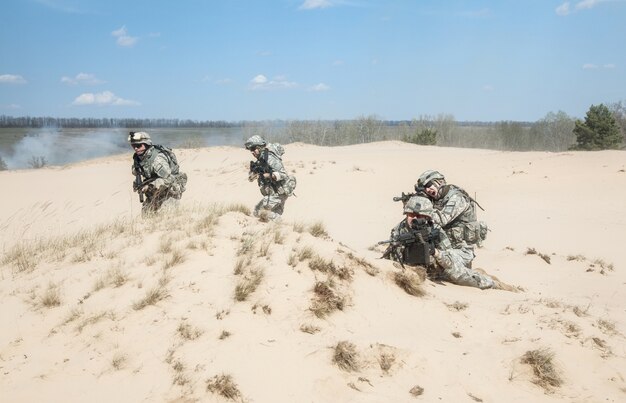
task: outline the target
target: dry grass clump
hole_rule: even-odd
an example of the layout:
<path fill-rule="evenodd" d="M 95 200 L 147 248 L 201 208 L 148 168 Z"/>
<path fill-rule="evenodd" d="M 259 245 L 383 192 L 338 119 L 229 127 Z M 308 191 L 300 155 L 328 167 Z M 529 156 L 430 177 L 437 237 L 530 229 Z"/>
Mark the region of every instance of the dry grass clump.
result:
<path fill-rule="evenodd" d="M 13 247 L 5 254 L 0 262 L 2 265 L 11 264 L 13 265 L 18 273 L 27 272 L 31 272 L 37 267 L 37 261 L 34 249 L 23 244 L 18 244 Z"/>
<path fill-rule="evenodd" d="M 235 275 L 239 275 L 243 274 L 244 270 L 251 264 L 251 257 L 249 256 L 243 256 L 239 258 L 238 258 L 235 264 L 235 266 L 233 272 Z"/>
<path fill-rule="evenodd" d="M 270 241 L 266 241 L 268 242 L 264 242 L 259 246 L 258 253 L 258 257 L 267 257 L 269 252 L 269 248 L 272 242 Z"/>
<path fill-rule="evenodd" d="M 202 330 L 189 324 L 185 322 L 181 322 L 177 329 L 177 333 L 185 340 L 195 340 L 203 334 Z"/>
<path fill-rule="evenodd" d="M 530 350 L 523 355 L 521 359 L 522 363 L 530 365 L 533 371 L 535 377 L 533 382 L 548 391 L 552 388 L 562 386 L 563 381 L 558 371 L 553 363 L 554 353 L 545 347 L 544 349 Z"/>
<path fill-rule="evenodd" d="M 312 325 L 308 324 L 304 324 L 300 326 L 300 330 L 305 333 L 312 334 L 314 334 L 320 331 L 321 330 L 319 327 Z"/>
<path fill-rule="evenodd" d="M 206 381 L 207 385 L 207 391 L 216 394 L 220 395 L 225 398 L 233 401 L 239 399 L 243 400 L 242 395 L 234 381 L 231 375 L 217 375 L 210 379 Z"/>
<path fill-rule="evenodd" d="M 80 322 L 76 328 L 77 331 L 80 332 L 86 327 L 97 323 L 102 320 L 106 318 L 106 319 L 115 320 L 115 313 L 111 311 L 103 311 L 92 315 L 84 319 Z"/>
<path fill-rule="evenodd" d="M 469 305 L 467 303 L 463 303 L 459 301 L 455 301 L 454 303 L 450 304 L 445 304 L 448 308 L 449 310 L 454 311 L 462 311 L 468 308 Z"/>
<path fill-rule="evenodd" d="M 56 285 L 51 283 L 43 294 L 40 298 L 39 302 L 42 307 L 49 308 L 56 307 L 61 305 L 61 301 L 59 287 Z"/>
<path fill-rule="evenodd" d="M 336 269 L 335 264 L 331 261 L 327 261 L 318 255 L 314 255 L 309 262 L 309 268 L 315 271 L 319 271 L 323 273 L 335 273 Z"/>
<path fill-rule="evenodd" d="M 568 255 L 566 259 L 568 261 L 585 261 L 586 259 L 583 255 L 577 254 L 579 255 Z"/>
<path fill-rule="evenodd" d="M 349 372 L 358 371 L 360 366 L 358 362 L 358 354 L 356 350 L 356 346 L 352 343 L 347 341 L 341 341 L 334 347 L 333 362 L 341 369 Z"/>
<path fill-rule="evenodd" d="M 424 390 L 424 388 L 418 385 L 417 385 L 410 389 L 409 393 L 415 397 L 417 397 L 423 394 Z"/>
<path fill-rule="evenodd" d="M 422 287 L 423 279 L 416 273 L 409 271 L 394 272 L 394 279 L 395 283 L 407 293 L 414 296 L 419 297 L 426 295 L 426 293 Z"/>
<path fill-rule="evenodd" d="M 248 235 L 244 235 L 241 239 L 241 243 L 237 251 L 237 256 L 247 255 L 251 253 L 254 249 L 255 244 L 256 240 L 254 236 L 252 235 L 246 234 Z"/>
<path fill-rule="evenodd" d="M 311 258 L 316 255 L 315 254 L 312 248 L 308 246 L 307 246 L 300 248 L 297 254 L 298 261 L 302 262 L 303 261 Z"/>
<path fill-rule="evenodd" d="M 108 285 L 116 288 L 120 287 L 125 284 L 128 280 L 129 276 L 118 267 L 109 269 L 105 275 L 97 279 L 92 290 L 97 291 L 107 286 Z"/>
<path fill-rule="evenodd" d="M 327 238 L 328 234 L 323 223 L 319 221 L 312 224 L 308 227 L 308 232 L 315 237 L 322 238 Z"/>
<path fill-rule="evenodd" d="M 602 332 L 606 334 L 611 335 L 617 334 L 616 327 L 615 329 L 615 324 L 613 321 L 602 319 L 598 319 L 596 323 L 598 327 Z"/>
<path fill-rule="evenodd" d="M 537 255 L 543 259 L 546 263 L 551 264 L 551 259 L 549 255 L 542 253 L 538 252 L 535 248 L 527 248 L 526 252 L 524 253 L 527 255 Z"/>
<path fill-rule="evenodd" d="M 309 309 L 319 318 L 324 318 L 336 310 L 343 310 L 346 305 L 346 297 L 342 295 L 337 291 L 335 282 L 330 278 L 325 281 L 319 281 L 315 284 L 314 289 L 315 296 Z"/>
<path fill-rule="evenodd" d="M 172 250 L 171 256 L 165 261 L 163 265 L 163 269 L 168 269 L 173 267 L 184 262 L 186 258 L 185 254 L 176 248 L 175 250 Z"/>
<path fill-rule="evenodd" d="M 218 338 L 221 340 L 223 340 L 231 336 L 232 335 L 229 331 L 223 330 Z"/>
<path fill-rule="evenodd" d="M 254 304 L 251 308 L 252 311 L 255 315 L 257 312 L 257 310 L 261 309 L 263 313 L 267 315 L 271 315 L 272 311 L 272 309 L 269 305 L 265 304 L 262 305 L 257 303 L 258 304 Z"/>
<path fill-rule="evenodd" d="M 250 208 L 244 204 L 240 203 L 232 203 L 223 207 L 223 211 L 224 213 L 231 212 L 238 212 L 242 213 L 247 216 L 249 216 L 252 214 Z"/>
<path fill-rule="evenodd" d="M 304 232 L 305 228 L 305 224 L 300 222 L 297 222 L 293 224 L 293 230 L 298 233 L 300 233 Z"/>
<path fill-rule="evenodd" d="M 264 276 L 263 270 L 259 268 L 251 268 L 248 272 L 244 274 L 235 288 L 235 301 L 244 301 L 254 292 L 261 282 Z"/>
<path fill-rule="evenodd" d="M 364 259 L 356 256 L 350 252 L 346 256 L 357 265 L 363 268 L 366 273 L 371 276 L 376 276 L 380 271 L 379 269 L 368 262 Z"/>
<path fill-rule="evenodd" d="M 133 310 L 141 310 L 150 305 L 154 305 L 160 301 L 168 297 L 169 293 L 165 287 L 161 285 L 159 285 L 149 290 L 148 290 L 144 298 L 134 303 L 133 304 Z"/>
<path fill-rule="evenodd" d="M 117 352 L 113 357 L 111 361 L 111 365 L 113 369 L 118 370 L 123 369 L 127 361 L 127 357 L 125 354 Z"/>
<path fill-rule="evenodd" d="M 377 359 L 381 369 L 387 374 L 395 362 L 396 360 L 396 356 L 392 353 L 388 353 L 384 352 L 379 355 L 378 359 Z"/>

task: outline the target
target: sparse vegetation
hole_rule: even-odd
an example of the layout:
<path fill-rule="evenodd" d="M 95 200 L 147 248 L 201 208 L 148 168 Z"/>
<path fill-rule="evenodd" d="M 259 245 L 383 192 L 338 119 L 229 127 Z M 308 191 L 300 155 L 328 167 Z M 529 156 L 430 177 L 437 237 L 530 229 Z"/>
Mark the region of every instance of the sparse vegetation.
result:
<path fill-rule="evenodd" d="M 198 328 L 193 326 L 186 322 L 181 322 L 177 328 L 177 332 L 182 339 L 187 340 L 195 340 L 203 334 L 202 330 Z"/>
<path fill-rule="evenodd" d="M 328 234 L 323 223 L 318 221 L 310 225 L 308 229 L 308 232 L 315 237 L 322 238 L 327 238 Z"/>
<path fill-rule="evenodd" d="M 186 257 L 182 251 L 175 249 L 171 251 L 171 256 L 165 261 L 163 265 L 163 269 L 168 269 L 173 267 L 184 262 L 186 258 Z"/>
<path fill-rule="evenodd" d="M 380 367 L 385 373 L 389 372 L 389 371 L 394 364 L 396 360 L 396 358 L 394 354 L 390 353 L 384 353 L 384 352 L 379 355 L 378 360 Z"/>
<path fill-rule="evenodd" d="M 221 340 L 223 340 L 231 336 L 231 333 L 229 331 L 223 330 L 218 338 Z"/>
<path fill-rule="evenodd" d="M 246 273 L 245 273 L 236 286 L 235 291 L 235 301 L 244 301 L 254 292 L 261 282 L 263 278 L 264 274 L 263 270 L 259 268 L 252 268 Z"/>
<path fill-rule="evenodd" d="M 207 391 L 216 394 L 220 395 L 225 398 L 230 400 L 234 400 L 241 399 L 242 395 L 237 386 L 233 380 L 231 375 L 223 375 L 217 375 L 210 379 L 206 381 L 207 387 Z"/>
<path fill-rule="evenodd" d="M 533 371 L 534 375 L 533 383 L 537 384 L 548 391 L 552 388 L 561 386 L 563 381 L 553 362 L 554 357 L 554 353 L 546 348 L 544 349 L 540 349 L 527 351 L 522 357 L 521 362 L 530 365 Z"/>
<path fill-rule="evenodd" d="M 115 354 L 114 355 L 111 361 L 111 365 L 115 370 L 119 370 L 123 369 L 127 361 L 127 356 L 124 354 L 119 352 Z"/>
<path fill-rule="evenodd" d="M 335 282 L 330 278 L 325 281 L 319 281 L 315 284 L 314 289 L 315 296 L 312 302 L 310 309 L 317 317 L 322 318 L 326 317 L 336 310 L 343 310 L 346 304 L 346 297 L 341 295 L 336 289 Z"/>
<path fill-rule="evenodd" d="M 144 298 L 138 301 L 133 304 L 133 310 L 141 310 L 148 306 L 153 305 L 166 298 L 169 296 L 167 289 L 160 285 L 148 290 Z"/>
<path fill-rule="evenodd" d="M 358 360 L 358 355 L 356 350 L 356 346 L 352 343 L 347 341 L 341 341 L 334 347 L 333 362 L 341 369 L 349 372 L 358 371 L 360 366 Z"/>
<path fill-rule="evenodd" d="M 417 385 L 412 388 L 411 388 L 409 392 L 412 396 L 417 397 L 423 394 L 424 390 L 424 388 L 418 385 Z"/>
<path fill-rule="evenodd" d="M 40 298 L 40 302 L 41 306 L 48 308 L 56 307 L 61 305 L 61 301 L 59 287 L 54 284 L 50 284 L 47 289 Z"/>
<path fill-rule="evenodd" d="M 423 296 L 427 293 L 422 288 L 423 279 L 417 274 L 413 272 L 409 271 L 404 271 L 400 272 L 394 272 L 394 279 L 395 283 L 407 293 L 414 296 L 419 297 Z"/>
<path fill-rule="evenodd" d="M 47 159 L 43 156 L 32 156 L 29 162 L 29 166 L 33 169 L 37 169 L 42 168 L 48 164 Z"/>
<path fill-rule="evenodd" d="M 469 305 L 467 303 L 463 303 L 459 301 L 455 301 L 454 303 L 450 304 L 446 304 L 449 310 L 454 311 L 462 311 L 468 308 Z"/>
<path fill-rule="evenodd" d="M 319 327 L 312 325 L 308 324 L 304 324 L 300 326 L 300 330 L 305 333 L 314 334 L 320 331 L 321 330 Z"/>

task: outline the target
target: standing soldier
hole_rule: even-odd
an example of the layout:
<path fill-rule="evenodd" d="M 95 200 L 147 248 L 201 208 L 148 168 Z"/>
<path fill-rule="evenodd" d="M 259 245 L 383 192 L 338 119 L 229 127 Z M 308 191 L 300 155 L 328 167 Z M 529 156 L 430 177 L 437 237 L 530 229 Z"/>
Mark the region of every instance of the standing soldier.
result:
<path fill-rule="evenodd" d="M 256 179 L 261 192 L 264 197 L 257 203 L 254 209 L 254 216 L 273 220 L 279 220 L 284 210 L 284 206 L 288 197 L 292 195 L 296 185 L 296 178 L 287 174 L 281 158 L 285 151 L 281 144 L 273 143 L 267 143 L 260 135 L 254 135 L 245 142 L 245 148 L 251 152 L 256 161 L 251 161 L 249 174 L 248 178 L 251 183 Z"/>
<path fill-rule="evenodd" d="M 154 145 L 148 133 L 144 132 L 129 132 L 128 140 L 134 150 L 132 172 L 135 177 L 133 185 L 133 190 L 139 193 L 139 198 L 143 205 L 142 210 L 143 215 L 153 213 L 166 206 L 176 206 L 184 191 L 187 180 L 187 175 L 179 171 L 179 166 L 176 156 L 170 148 L 159 145 Z"/>

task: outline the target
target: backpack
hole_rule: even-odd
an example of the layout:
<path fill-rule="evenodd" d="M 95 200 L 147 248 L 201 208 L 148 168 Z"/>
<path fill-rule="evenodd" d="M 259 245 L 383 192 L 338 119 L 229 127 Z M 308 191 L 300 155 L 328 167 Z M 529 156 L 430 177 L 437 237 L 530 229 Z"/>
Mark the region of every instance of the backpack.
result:
<path fill-rule="evenodd" d="M 178 175 L 179 173 L 179 165 L 176 156 L 171 148 L 161 145 L 153 145 L 154 149 L 155 148 L 166 156 L 168 160 L 170 167 L 170 169 L 173 175 Z"/>

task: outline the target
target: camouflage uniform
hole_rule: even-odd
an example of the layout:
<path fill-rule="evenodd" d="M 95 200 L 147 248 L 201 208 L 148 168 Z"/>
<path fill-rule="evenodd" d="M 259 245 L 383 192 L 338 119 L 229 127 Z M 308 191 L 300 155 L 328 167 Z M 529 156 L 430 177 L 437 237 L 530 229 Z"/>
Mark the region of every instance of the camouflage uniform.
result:
<path fill-rule="evenodd" d="M 252 150 L 257 147 L 261 150 L 256 162 L 268 172 L 271 172 L 270 178 L 266 178 L 261 174 L 250 171 L 248 180 L 252 181 L 256 178 L 261 193 L 264 197 L 257 203 L 254 209 L 254 216 L 259 217 L 262 211 L 267 211 L 267 218 L 278 221 L 283 213 L 285 204 L 288 197 L 292 195 L 295 185 L 295 178 L 288 175 L 282 162 L 281 157 L 284 152 L 284 150 L 280 144 L 268 144 L 259 136 L 253 136 L 246 142 L 245 146 L 248 150 Z"/>
<path fill-rule="evenodd" d="M 495 285 L 493 279 L 489 276 L 475 271 L 470 268 L 471 262 L 474 258 L 473 248 L 464 243 L 460 243 L 454 244 L 450 239 L 445 231 L 441 230 L 440 225 L 436 223 L 434 219 L 437 213 L 429 199 L 421 196 L 414 196 L 405 204 L 405 213 L 415 212 L 424 215 L 429 216 L 433 219 L 432 223 L 434 229 L 440 229 L 439 233 L 439 237 L 435 244 L 436 251 L 434 257 L 435 262 L 430 269 L 438 273 L 446 280 L 459 285 L 476 287 L 483 289 L 491 288 Z M 392 229 L 390 239 L 396 239 L 401 234 L 410 232 L 410 228 L 406 220 L 404 219 Z M 417 212 L 413 209 L 417 206 Z"/>
<path fill-rule="evenodd" d="M 146 145 L 146 151 L 141 155 L 133 154 L 134 163 L 132 167 L 132 175 L 140 174 L 144 181 L 150 179 L 157 178 L 146 186 L 148 188 L 142 191 L 145 197 L 142 208 L 142 214 L 146 214 L 153 213 L 164 207 L 173 207 L 177 206 L 182 195 L 185 190 L 185 185 L 187 181 L 187 175 L 181 172 L 172 172 L 173 167 L 167 154 L 152 144 L 148 135 L 144 132 L 139 132 L 134 135 L 139 135 Z M 132 135 L 129 136 L 131 144 L 139 144 L 131 139 Z M 177 163 L 174 170 L 178 171 Z"/>

